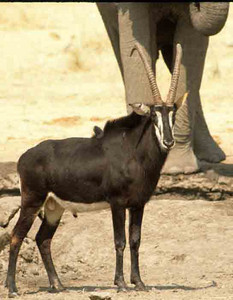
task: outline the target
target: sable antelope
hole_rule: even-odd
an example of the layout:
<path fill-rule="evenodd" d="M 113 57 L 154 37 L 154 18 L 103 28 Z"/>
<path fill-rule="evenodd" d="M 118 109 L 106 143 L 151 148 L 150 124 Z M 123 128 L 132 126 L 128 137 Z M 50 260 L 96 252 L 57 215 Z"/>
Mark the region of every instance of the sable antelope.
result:
<path fill-rule="evenodd" d="M 47 140 L 30 149 L 21 156 L 18 162 L 17 169 L 20 177 L 22 198 L 20 215 L 11 237 L 9 264 L 6 282 L 10 297 L 17 295 L 15 280 L 16 263 L 20 247 L 32 224 L 42 207 L 44 206 L 44 218 L 36 237 L 36 241 L 45 267 L 47 272 L 51 288 L 55 290 L 62 290 L 63 288 L 55 269 L 51 256 L 51 242 L 65 208 L 71 210 L 74 215 L 78 212 L 94 206 L 99 208 L 110 207 L 112 213 L 116 258 L 115 284 L 121 289 L 126 288 L 123 273 L 123 254 L 126 242 L 125 235 L 125 225 L 126 209 L 129 209 L 130 218 L 129 225 L 129 239 L 131 255 L 131 283 L 135 284 L 138 290 L 144 290 L 145 286 L 140 277 L 138 257 L 141 235 L 141 229 L 144 207 L 149 200 L 156 186 L 160 176 L 160 172 L 169 151 L 174 145 L 173 128 L 177 108 L 181 105 L 182 101 L 175 101 L 182 51 L 181 46 L 177 44 L 177 51 L 171 84 L 166 103 L 162 101 L 153 72 L 146 60 L 142 47 L 138 43 L 133 50 L 137 50 L 142 60 L 146 70 L 154 98 L 154 102 L 151 106 L 141 103 L 131 104 L 133 111 L 130 115 L 111 121 L 107 122 L 102 133 L 95 127 L 96 134 L 91 138 L 70 138 L 62 140 Z"/>

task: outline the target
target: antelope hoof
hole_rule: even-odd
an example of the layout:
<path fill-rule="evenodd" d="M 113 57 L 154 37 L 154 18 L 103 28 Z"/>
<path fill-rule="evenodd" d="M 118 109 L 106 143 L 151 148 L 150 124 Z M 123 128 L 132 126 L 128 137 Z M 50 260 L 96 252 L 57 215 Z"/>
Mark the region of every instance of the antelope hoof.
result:
<path fill-rule="evenodd" d="M 49 291 L 51 293 L 58 293 L 64 291 L 66 288 L 61 284 L 57 284 L 55 285 L 51 285 Z"/>
<path fill-rule="evenodd" d="M 8 298 L 15 298 L 19 296 L 20 295 L 16 292 L 9 292 L 8 294 Z"/>
<path fill-rule="evenodd" d="M 128 286 L 127 285 L 123 287 L 118 287 L 117 291 L 118 293 L 121 292 L 128 292 L 129 290 Z"/>
<path fill-rule="evenodd" d="M 15 283 L 11 283 L 10 280 L 6 279 L 5 283 L 5 287 L 8 288 L 8 298 L 14 298 L 18 296 L 19 296 L 17 287 L 16 287 Z"/>
<path fill-rule="evenodd" d="M 148 291 L 148 289 L 144 284 L 143 282 L 139 282 L 135 284 L 135 290 L 138 291 Z"/>
<path fill-rule="evenodd" d="M 129 289 L 125 282 L 123 281 L 115 281 L 114 284 L 117 285 L 118 289 L 117 292 L 127 292 Z"/>

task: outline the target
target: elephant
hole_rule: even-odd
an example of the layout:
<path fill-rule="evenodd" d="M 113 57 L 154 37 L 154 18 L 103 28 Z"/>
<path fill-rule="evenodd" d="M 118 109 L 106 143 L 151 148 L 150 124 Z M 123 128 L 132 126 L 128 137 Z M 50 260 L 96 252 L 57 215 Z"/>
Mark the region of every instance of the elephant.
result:
<path fill-rule="evenodd" d="M 172 174 L 198 172 L 201 160 L 213 163 L 219 162 L 225 159 L 225 154 L 211 136 L 205 120 L 200 99 L 200 89 L 206 54 L 209 40 L 209 36 L 217 34 L 223 27 L 227 19 L 229 8 L 229 2 L 189 2 L 177 3 L 173 2 L 147 3 L 126 2 L 112 3 L 102 3 L 98 2 L 97 6 L 102 18 L 113 48 L 121 73 L 125 89 L 126 101 L 128 113 L 132 112 L 128 104 L 142 102 L 148 105 L 152 104 L 152 94 L 144 68 L 137 52 L 131 56 L 131 51 L 137 41 L 145 49 L 148 61 L 155 73 L 156 71 L 155 65 L 160 51 L 168 69 L 172 73 L 174 62 L 175 47 L 177 43 L 181 44 L 183 51 L 183 56 L 181 64 L 181 72 L 178 86 L 177 99 L 188 92 L 187 101 L 177 115 L 174 131 L 176 143 L 175 147 L 170 151 L 168 158 L 163 169 L 163 173 Z"/>

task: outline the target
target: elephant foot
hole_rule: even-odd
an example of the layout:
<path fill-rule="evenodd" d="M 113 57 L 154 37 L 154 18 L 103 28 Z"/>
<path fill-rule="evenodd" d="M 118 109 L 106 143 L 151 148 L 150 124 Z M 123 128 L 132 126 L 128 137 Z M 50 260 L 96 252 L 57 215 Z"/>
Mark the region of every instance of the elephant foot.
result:
<path fill-rule="evenodd" d="M 221 161 L 226 159 L 226 155 L 223 151 L 213 139 L 209 134 L 199 134 L 199 137 L 198 134 L 194 140 L 194 151 L 196 155 L 199 160 L 203 160 L 212 163 L 217 163 Z"/>
<path fill-rule="evenodd" d="M 202 108 L 203 107 L 199 106 L 197 111 L 195 123 L 196 125 L 194 128 L 194 137 L 193 141 L 194 141 L 193 145 L 194 151 L 196 155 L 199 160 L 203 160 L 212 163 L 217 163 L 221 161 L 226 159 L 226 155 L 214 140 L 211 135 L 210 133 L 203 114 Z"/>
<path fill-rule="evenodd" d="M 169 152 L 167 159 L 164 166 L 163 165 L 162 174 L 188 174 L 196 172 L 199 170 L 197 159 L 191 147 L 187 146 L 187 144 L 176 143 L 175 147 Z"/>

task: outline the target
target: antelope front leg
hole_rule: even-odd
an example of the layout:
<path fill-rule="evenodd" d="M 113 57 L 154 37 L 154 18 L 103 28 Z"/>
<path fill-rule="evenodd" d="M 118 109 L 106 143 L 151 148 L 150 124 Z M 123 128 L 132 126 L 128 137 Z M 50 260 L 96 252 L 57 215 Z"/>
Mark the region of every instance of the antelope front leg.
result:
<path fill-rule="evenodd" d="M 120 290 L 126 290 L 127 286 L 124 279 L 123 270 L 123 255 L 126 243 L 125 232 L 125 225 L 126 209 L 118 206 L 112 205 L 111 207 L 113 224 L 114 234 L 114 238 L 116 254 L 116 264 L 115 275 L 114 284 L 118 286 Z"/>
<path fill-rule="evenodd" d="M 146 288 L 140 277 L 139 264 L 139 255 L 138 251 L 140 246 L 141 234 L 141 227 L 144 209 L 144 205 L 143 207 L 137 208 L 131 208 L 129 211 L 130 215 L 129 226 L 129 242 L 130 246 L 131 262 L 131 283 L 136 285 L 135 286 L 136 290 L 146 290 Z"/>

